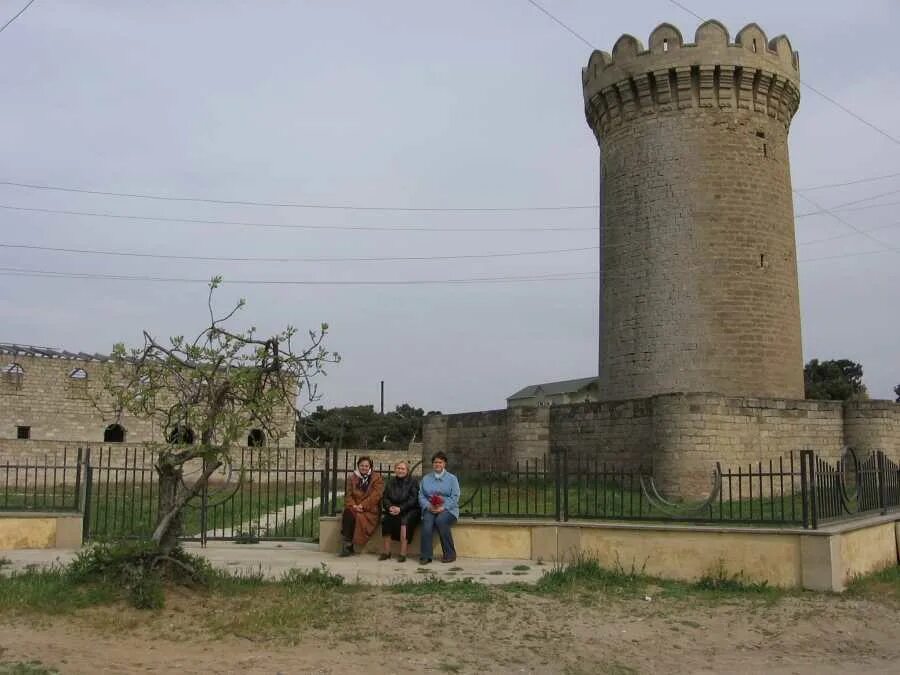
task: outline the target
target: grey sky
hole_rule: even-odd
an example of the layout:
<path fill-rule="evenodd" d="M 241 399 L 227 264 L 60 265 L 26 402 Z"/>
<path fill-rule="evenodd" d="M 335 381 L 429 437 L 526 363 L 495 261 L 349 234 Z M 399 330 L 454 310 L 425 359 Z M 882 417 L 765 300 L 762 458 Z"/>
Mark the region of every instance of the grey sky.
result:
<path fill-rule="evenodd" d="M 597 147 L 583 117 L 580 72 L 591 50 L 523 0 L 433 2 L 38 1 L 0 36 L 0 180 L 211 198 L 420 207 L 484 207 L 592 204 L 597 193 Z M 377 402 L 379 379 L 386 379 L 388 407 L 406 401 L 447 412 L 504 406 L 504 396 L 529 383 L 590 375 L 597 369 L 596 279 L 509 284 L 358 287 L 225 286 L 218 299 L 224 304 L 247 297 L 243 320 L 269 332 L 289 323 L 302 327 L 331 323 L 330 345 L 345 357 L 320 384 L 326 405 Z M 444 214 L 318 211 L 163 202 L 47 192 L 0 186 L 0 205 L 284 224 L 488 228 L 563 226 L 586 229 L 557 232 L 395 232 L 280 230 L 103 219 L 0 210 L 0 243 L 219 256 L 427 256 L 596 246 L 594 210 Z M 900 379 L 897 251 L 900 247 L 900 216 L 896 205 L 841 213 L 846 220 L 886 243 L 882 246 L 824 214 L 797 219 L 805 357 L 859 359 L 873 397 L 887 398 Z M 694 12 L 722 20 L 732 32 L 756 20 L 770 37 L 785 32 L 800 52 L 802 79 L 899 137 L 900 80 L 894 35 L 900 23 L 900 4 L 893 0 L 861 3 L 685 0 Z M 200 285 L 1 276 L 0 340 L 106 352 L 115 341 L 137 342 L 143 327 L 163 336 L 200 329 L 206 288 Z M 0 250 L 0 267 L 207 278 L 217 273 L 232 279 L 394 280 L 510 276 L 596 270 L 596 252 L 474 260 L 394 263 L 200 263 Z M 797 188 L 900 172 L 900 148 L 805 88 L 791 134 L 793 178 Z M 670 20 L 690 39 L 699 21 L 664 0 L 625 3 L 543 0 L 546 7 L 600 48 L 608 50 L 623 31 L 645 40 L 655 24 Z M 899 177 L 808 194 L 827 207 L 900 189 Z M 0 0 L 0 20 L 21 8 L 19 0 Z M 900 202 L 900 192 L 860 206 Z M 816 209 L 799 199 L 798 214 Z"/>

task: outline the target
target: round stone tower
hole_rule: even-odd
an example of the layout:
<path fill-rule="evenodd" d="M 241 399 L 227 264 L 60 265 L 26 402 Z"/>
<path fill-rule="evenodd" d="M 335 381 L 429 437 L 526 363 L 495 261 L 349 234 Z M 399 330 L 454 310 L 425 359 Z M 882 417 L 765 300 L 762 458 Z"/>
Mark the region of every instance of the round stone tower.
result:
<path fill-rule="evenodd" d="M 755 23 L 742 28 L 732 43 L 725 26 L 710 20 L 698 27 L 693 44 L 686 44 L 677 28 L 664 23 L 651 32 L 648 50 L 630 34 L 620 37 L 610 53 L 594 51 L 582 76 L 587 119 L 601 148 L 601 272 L 600 393 L 605 400 L 640 398 L 671 392 L 714 392 L 727 395 L 802 399 L 804 395 L 794 218 L 788 151 L 788 130 L 799 103 L 799 62 L 786 36 L 769 39 Z"/>

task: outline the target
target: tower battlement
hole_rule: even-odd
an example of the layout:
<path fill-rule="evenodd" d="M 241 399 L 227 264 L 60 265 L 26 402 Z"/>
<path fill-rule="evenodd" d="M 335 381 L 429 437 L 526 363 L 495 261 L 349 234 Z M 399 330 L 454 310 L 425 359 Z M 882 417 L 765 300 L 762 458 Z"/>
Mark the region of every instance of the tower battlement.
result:
<path fill-rule="evenodd" d="M 742 109 L 764 114 L 788 126 L 799 105 L 799 56 L 786 36 L 780 35 L 770 40 L 755 22 L 740 29 L 732 43 L 726 27 L 716 20 L 708 20 L 697 28 L 693 43 L 685 43 L 679 30 L 669 23 L 660 24 L 650 33 L 648 50 L 636 37 L 625 34 L 616 41 L 611 53 L 594 51 L 582 73 L 586 117 L 599 139 L 603 134 L 634 118 L 663 112 L 701 108 Z"/>

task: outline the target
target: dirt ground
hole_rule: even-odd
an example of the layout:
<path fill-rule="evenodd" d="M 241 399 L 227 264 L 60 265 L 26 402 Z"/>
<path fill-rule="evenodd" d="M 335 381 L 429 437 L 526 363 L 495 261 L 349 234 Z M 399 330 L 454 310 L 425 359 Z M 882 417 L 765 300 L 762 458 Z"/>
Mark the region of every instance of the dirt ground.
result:
<path fill-rule="evenodd" d="M 62 673 L 138 673 L 175 671 L 205 673 L 395 673 L 400 672 L 495 673 L 900 673 L 900 614 L 894 606 L 866 600 L 817 595 L 786 596 L 773 601 L 742 597 L 719 599 L 590 596 L 561 598 L 511 592 L 498 592 L 485 601 L 397 593 L 383 588 L 366 588 L 342 597 L 313 616 L 297 618 L 288 605 L 259 614 L 259 596 L 227 598 L 211 597 L 184 590 L 171 591 L 163 611 L 139 611 L 120 605 L 87 609 L 63 616 L 27 615 L 0 617 L 0 663 L 37 661 Z M 255 630 L 253 620 L 264 616 L 263 631 Z"/>

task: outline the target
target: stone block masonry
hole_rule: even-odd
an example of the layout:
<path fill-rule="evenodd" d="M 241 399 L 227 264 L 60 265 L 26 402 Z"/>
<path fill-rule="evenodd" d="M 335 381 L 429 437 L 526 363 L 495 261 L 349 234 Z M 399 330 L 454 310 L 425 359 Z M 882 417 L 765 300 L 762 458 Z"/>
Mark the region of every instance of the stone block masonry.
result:
<path fill-rule="evenodd" d="M 770 41 L 754 23 L 739 31 L 733 44 L 722 24 L 710 20 L 699 27 L 693 44 L 686 44 L 676 28 L 664 23 L 651 33 L 648 50 L 633 36 L 622 35 L 609 54 L 595 50 L 582 74 L 585 113 L 601 149 L 603 205 L 601 240 L 601 317 L 599 393 L 603 400 L 633 399 L 674 392 L 715 392 L 736 396 L 801 398 L 803 393 L 800 315 L 788 142 L 789 124 L 799 104 L 799 61 L 785 36 Z"/>
<path fill-rule="evenodd" d="M 530 410 L 531 415 L 522 415 L 523 408 L 427 417 L 425 421 L 423 454 L 427 457 L 437 449 L 448 453 L 451 465 L 464 469 L 479 466 L 505 469 L 559 447 L 567 448 L 571 456 L 592 462 L 604 462 L 617 467 L 651 469 L 658 485 L 670 495 L 687 497 L 702 494 L 709 489 L 709 476 L 718 461 L 724 469 L 784 459 L 791 453 L 809 448 L 825 459 L 836 460 L 848 445 L 862 454 L 878 449 L 900 459 L 900 404 L 884 401 L 845 402 L 731 397 L 718 394 L 667 394 L 641 399 L 560 405 Z"/>
<path fill-rule="evenodd" d="M 109 367 L 106 358 L 99 356 L 75 355 L 55 350 L 41 350 L 48 354 L 42 356 L 24 353 L 8 345 L 0 345 L 0 444 L 23 440 L 71 443 L 102 443 L 108 426 L 116 420 L 105 419 L 92 403 L 92 398 L 100 395 L 102 384 L 102 370 Z M 117 422 L 123 429 L 122 442 L 132 444 L 165 441 L 166 431 L 158 421 L 124 416 Z M 287 406 L 279 415 L 277 423 L 282 445 L 294 443 L 294 412 Z"/>

